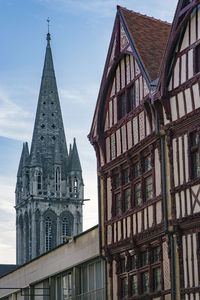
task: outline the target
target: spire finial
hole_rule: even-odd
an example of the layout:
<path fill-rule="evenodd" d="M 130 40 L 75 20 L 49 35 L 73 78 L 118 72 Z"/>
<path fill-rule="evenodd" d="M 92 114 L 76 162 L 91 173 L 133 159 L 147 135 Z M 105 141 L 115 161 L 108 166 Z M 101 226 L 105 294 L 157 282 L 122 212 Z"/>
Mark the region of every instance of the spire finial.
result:
<path fill-rule="evenodd" d="M 46 38 L 48 42 L 49 43 L 51 39 L 49 31 L 50 24 L 49 26 L 50 20 L 48 16 L 47 21 L 48 26 L 47 24 L 48 28 L 47 38 Z"/>

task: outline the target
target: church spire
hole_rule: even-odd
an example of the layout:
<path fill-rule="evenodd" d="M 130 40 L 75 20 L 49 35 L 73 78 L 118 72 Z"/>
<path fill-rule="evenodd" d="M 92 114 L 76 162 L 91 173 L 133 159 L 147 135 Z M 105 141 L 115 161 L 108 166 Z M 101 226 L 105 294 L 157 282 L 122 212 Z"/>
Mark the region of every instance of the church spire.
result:
<path fill-rule="evenodd" d="M 58 93 L 51 49 L 50 42 L 51 37 L 49 31 L 49 18 L 48 23 L 47 44 L 44 65 L 39 96 L 33 135 L 31 149 L 31 158 L 34 157 L 33 152 L 39 152 L 43 166 L 50 177 L 53 170 L 52 161 L 54 161 L 55 155 L 55 150 L 60 149 L 61 164 L 63 167 L 63 172 L 66 168 L 68 156 L 63 124 L 60 105 Z"/>

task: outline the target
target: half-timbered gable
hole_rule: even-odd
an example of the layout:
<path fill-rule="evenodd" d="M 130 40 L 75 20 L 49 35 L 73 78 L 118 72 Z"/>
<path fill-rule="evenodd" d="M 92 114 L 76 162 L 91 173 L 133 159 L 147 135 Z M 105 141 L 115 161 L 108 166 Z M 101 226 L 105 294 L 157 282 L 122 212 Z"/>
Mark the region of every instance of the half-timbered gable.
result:
<path fill-rule="evenodd" d="M 118 9 L 99 95 L 89 139 L 96 149 L 98 165 L 100 189 L 102 236 L 102 250 L 109 260 L 110 272 L 110 293 L 112 299 L 124 299 L 128 296 L 132 297 L 151 293 L 155 295 L 154 299 L 160 299 L 161 290 L 169 290 L 171 285 L 170 270 L 168 254 L 168 239 L 163 235 L 164 229 L 164 211 L 162 197 L 161 143 L 157 134 L 158 130 L 156 112 L 152 102 L 152 98 L 157 84 L 163 56 L 171 26 L 167 23 L 118 7 Z"/>
<path fill-rule="evenodd" d="M 189 1 L 179 1 L 176 12 L 161 73 L 159 91 L 158 93 L 159 97 L 155 99 L 155 103 L 161 101 L 163 106 L 164 116 L 163 121 L 161 125 L 163 132 L 166 136 L 166 140 L 169 163 L 169 178 L 170 176 L 168 199 L 172 203 L 171 208 L 172 218 L 171 223 L 177 242 L 179 270 L 175 270 L 178 277 L 179 276 L 181 299 L 199 299 L 200 295 L 199 282 L 200 259 L 199 254 L 199 240 L 200 224 L 199 220 L 200 212 L 200 144 L 199 140 L 200 116 L 200 73 L 199 64 L 200 54 L 199 50 L 200 40 L 200 10 L 199 1 Z M 160 109 L 160 120 L 162 120 L 162 114 Z"/>

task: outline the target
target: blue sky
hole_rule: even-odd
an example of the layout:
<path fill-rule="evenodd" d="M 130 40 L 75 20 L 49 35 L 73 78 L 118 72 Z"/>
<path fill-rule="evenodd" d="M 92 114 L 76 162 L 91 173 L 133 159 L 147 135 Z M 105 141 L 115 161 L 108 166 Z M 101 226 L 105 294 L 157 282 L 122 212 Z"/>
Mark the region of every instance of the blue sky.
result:
<path fill-rule="evenodd" d="M 132 10 L 167 21 L 172 21 L 177 2 L 173 0 L 163 1 L 157 0 L 44 0 L 0 0 L 0 93 L 0 263 L 15 263 L 15 215 L 14 204 L 15 198 L 14 194 L 17 170 L 23 141 L 28 141 L 30 145 L 44 59 L 46 43 L 47 24 L 45 19 L 50 18 L 51 44 L 65 130 L 68 148 L 74 137 L 76 137 L 82 167 L 85 186 L 85 198 L 92 199 L 84 205 L 84 230 L 97 223 L 96 163 L 94 151 L 87 138 L 90 128 L 106 57 L 116 12 L 116 5 L 120 5 Z"/>

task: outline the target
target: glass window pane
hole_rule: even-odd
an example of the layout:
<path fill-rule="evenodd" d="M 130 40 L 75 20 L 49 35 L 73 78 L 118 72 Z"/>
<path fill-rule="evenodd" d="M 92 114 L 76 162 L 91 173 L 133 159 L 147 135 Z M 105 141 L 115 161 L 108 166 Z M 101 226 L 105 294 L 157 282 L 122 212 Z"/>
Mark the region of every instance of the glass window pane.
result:
<path fill-rule="evenodd" d="M 157 268 L 153 270 L 153 274 L 154 286 L 154 290 L 161 290 L 161 272 L 160 268 Z"/>
<path fill-rule="evenodd" d="M 140 176 L 140 168 L 139 164 L 136 164 L 135 167 L 135 176 L 136 178 Z"/>
<path fill-rule="evenodd" d="M 195 178 L 200 177 L 200 157 L 198 151 L 197 151 L 193 153 L 192 154 L 192 161 L 193 173 L 193 177 Z"/>
<path fill-rule="evenodd" d="M 141 196 L 141 183 L 139 183 L 135 185 L 135 204 L 136 206 L 140 204 L 141 204 L 142 201 Z"/>
<path fill-rule="evenodd" d="M 143 274 L 142 272 L 142 293 L 147 293 L 149 290 L 149 276 L 148 272 L 144 272 Z"/>
<path fill-rule="evenodd" d="M 63 293 L 63 299 L 68 299 L 72 294 L 72 275 L 73 274 L 70 273 L 66 274 L 66 275 L 62 277 Z"/>
<path fill-rule="evenodd" d="M 116 195 L 115 198 L 116 211 L 116 215 L 119 215 L 121 212 L 121 194 L 120 193 Z"/>
<path fill-rule="evenodd" d="M 94 278 L 94 264 L 90 264 L 92 265 L 89 265 L 89 290 L 94 290 L 95 286 L 94 281 L 95 283 Z"/>
<path fill-rule="evenodd" d="M 158 247 L 156 247 L 152 249 L 152 259 L 153 263 L 158 262 L 159 262 L 159 258 L 160 248 Z"/>
<path fill-rule="evenodd" d="M 87 272 L 87 268 L 85 265 L 82 269 L 82 282 L 81 280 L 82 284 L 82 293 L 84 293 L 88 291 L 88 283 Z"/>
<path fill-rule="evenodd" d="M 115 174 L 115 189 L 119 188 L 120 186 L 120 177 L 118 173 L 116 176 Z"/>
<path fill-rule="evenodd" d="M 131 267 L 133 270 L 136 269 L 136 255 L 132 255 L 134 256 L 131 256 Z"/>
<path fill-rule="evenodd" d="M 122 117 L 124 117 L 126 113 L 126 98 L 124 93 L 121 97 L 122 109 Z"/>
<path fill-rule="evenodd" d="M 122 297 L 126 297 L 127 295 L 128 289 L 127 278 L 123 278 L 121 284 L 122 282 Z"/>
<path fill-rule="evenodd" d="M 149 155 L 145 160 L 145 172 L 149 171 L 149 169 L 150 171 L 152 167 L 151 166 L 151 158 Z"/>
<path fill-rule="evenodd" d="M 135 275 L 131 277 L 131 281 L 132 295 L 137 295 L 138 293 L 137 279 L 137 275 Z"/>
<path fill-rule="evenodd" d="M 125 170 L 123 176 L 124 174 L 123 178 L 124 176 L 124 184 L 130 183 L 129 182 L 129 174 L 128 170 L 129 169 Z"/>
<path fill-rule="evenodd" d="M 148 200 L 152 198 L 153 197 L 152 182 L 152 177 L 148 177 L 145 181 L 145 188 L 146 200 Z"/>
<path fill-rule="evenodd" d="M 126 211 L 130 209 L 131 207 L 131 193 L 130 189 L 131 188 L 125 190 L 125 209 Z"/>
<path fill-rule="evenodd" d="M 130 99 L 130 110 L 133 110 L 135 107 L 135 94 L 134 87 L 131 87 L 129 91 L 130 91 L 129 95 Z"/>
<path fill-rule="evenodd" d="M 102 275 L 102 271 L 103 271 L 101 267 L 101 262 L 97 262 L 96 265 L 96 288 L 98 289 L 103 288 Z"/>
<path fill-rule="evenodd" d="M 141 253 L 141 267 L 146 266 L 148 263 L 148 255 L 147 251 L 145 251 Z"/>

